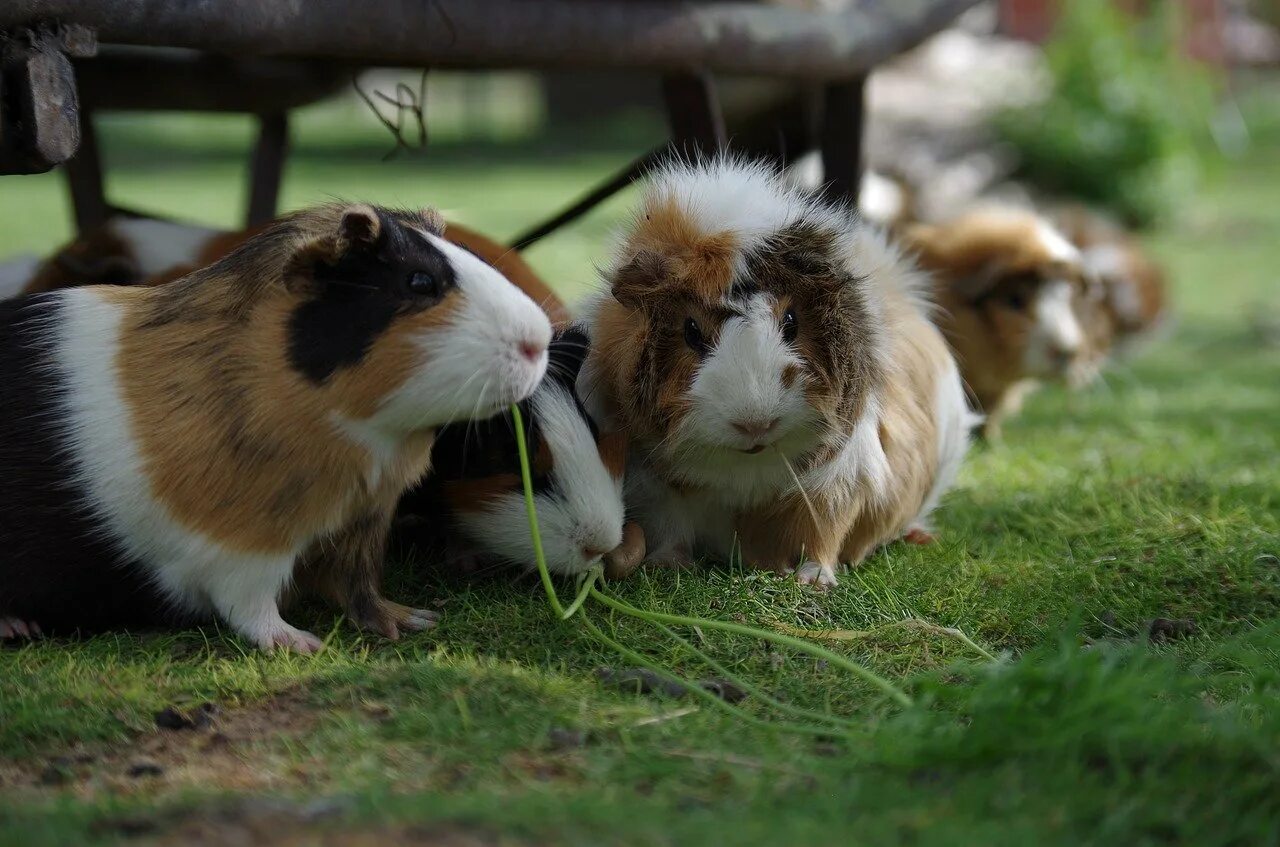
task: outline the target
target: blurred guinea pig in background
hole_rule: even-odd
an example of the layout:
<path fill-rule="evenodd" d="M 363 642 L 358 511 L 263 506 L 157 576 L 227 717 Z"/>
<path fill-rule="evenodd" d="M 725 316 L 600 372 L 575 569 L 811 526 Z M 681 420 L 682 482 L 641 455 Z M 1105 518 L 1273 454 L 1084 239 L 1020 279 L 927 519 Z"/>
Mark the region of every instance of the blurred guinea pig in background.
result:
<path fill-rule="evenodd" d="M 642 527 L 653 561 L 686 565 L 705 554 L 728 560 L 737 552 L 749 567 L 794 574 L 800 582 L 833 585 L 838 567 L 858 564 L 879 545 L 906 536 L 925 540 L 929 515 L 951 484 L 965 453 L 972 420 L 954 360 L 929 316 L 924 277 L 879 232 L 848 209 L 795 186 L 767 164 L 724 157 L 701 163 L 673 162 L 650 175 L 633 219 L 585 316 L 594 342 L 578 382 L 581 396 L 603 428 L 624 430 L 632 442 L 626 480 L 627 504 Z"/>
<path fill-rule="evenodd" d="M 176 221 L 119 215 L 77 237 L 35 266 L 20 293 L 33 293 L 90 284 L 129 285 L 157 285 L 174 280 L 221 258 L 241 243 L 269 227 L 270 223 L 237 231 L 224 231 Z M 537 303 L 556 325 L 568 321 L 568 312 L 554 293 L 517 252 L 474 230 L 455 223 L 445 223 L 443 238 L 473 253 L 498 270 Z"/>
<path fill-rule="evenodd" d="M 1040 214 L 1011 206 L 975 209 L 942 224 L 915 223 L 901 228 L 902 241 L 934 279 L 934 299 L 940 310 L 936 319 L 957 357 L 963 377 L 986 419 L 983 431 L 990 438 L 998 437 L 1002 420 L 1017 411 L 1024 397 L 1040 380 L 1060 380 L 1079 387 L 1095 378 L 1109 346 L 1105 334 L 1096 332 L 1095 307 L 1102 297 L 1099 285 L 1085 266 L 1080 251 Z"/>
<path fill-rule="evenodd" d="M 520 404 L 525 426 L 539 528 L 549 570 L 565 574 L 579 574 L 602 562 L 610 579 L 626 576 L 644 557 L 644 538 L 636 523 L 624 524 L 623 481 L 627 439 L 619 432 L 602 434 L 578 398 L 575 383 L 590 342 L 580 327 L 559 330 L 550 344 L 547 375 L 531 398 Z M 505 411 L 487 420 L 444 427 L 436 440 L 432 476 L 403 496 L 398 512 L 399 537 L 440 555 L 448 566 L 468 571 L 503 563 L 535 567 L 512 417 Z"/>

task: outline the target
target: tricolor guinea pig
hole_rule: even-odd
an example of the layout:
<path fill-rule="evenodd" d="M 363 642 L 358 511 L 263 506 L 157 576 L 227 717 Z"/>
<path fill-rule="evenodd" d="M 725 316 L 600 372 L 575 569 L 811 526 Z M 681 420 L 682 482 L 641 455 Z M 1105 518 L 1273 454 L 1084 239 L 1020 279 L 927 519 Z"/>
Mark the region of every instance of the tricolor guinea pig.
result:
<path fill-rule="evenodd" d="M 978 209 L 945 223 L 908 225 L 903 235 L 906 245 L 917 254 L 920 264 L 934 275 L 934 298 L 942 310 L 937 320 L 957 357 L 963 377 L 985 417 L 985 435 L 997 437 L 1002 419 L 1016 412 L 1026 392 L 1042 380 L 1064 380 L 1075 386 L 1085 384 L 1096 375 L 1102 355 L 1082 319 L 1098 296 L 1097 284 L 1084 266 L 1079 250 L 1044 218 L 1032 211 L 1014 208 Z"/>
<path fill-rule="evenodd" d="M 577 575 L 604 561 L 610 576 L 622 576 L 643 557 L 643 540 L 633 525 L 624 533 L 623 477 L 626 443 L 620 432 L 602 434 L 577 397 L 575 382 L 588 348 L 588 336 L 577 327 L 559 331 L 550 344 L 548 372 L 531 398 L 520 404 L 525 425 L 540 536 L 550 571 Z M 513 420 L 505 411 L 486 421 L 447 426 L 439 432 L 434 449 L 432 475 L 405 495 L 398 510 L 402 523 L 425 528 L 409 536 L 445 550 L 445 558 L 456 567 L 505 562 L 531 568 L 535 566 Z"/>
<path fill-rule="evenodd" d="M 427 627 L 434 615 L 388 601 L 379 590 L 386 536 L 398 498 L 426 472 L 436 428 L 472 415 L 484 417 L 531 394 L 545 371 L 551 327 L 538 307 L 490 266 L 441 238 L 442 222 L 434 212 L 399 212 L 359 204 L 323 206 L 286 216 L 212 265 L 167 285 L 152 287 L 88 286 L 23 297 L 0 303 L 0 547 L 0 616 L 9 631 L 90 631 L 127 626 L 175 624 L 216 616 L 257 646 L 316 650 L 320 641 L 283 621 L 277 602 L 291 578 L 339 603 L 357 624 L 395 638 L 401 629 Z"/>
<path fill-rule="evenodd" d="M 723 157 L 704 164 L 675 163 L 660 169 L 647 181 L 642 202 L 587 311 L 593 343 L 579 380 L 580 394 L 603 428 L 627 432 L 630 446 L 626 480 L 627 507 L 641 526 L 653 561 L 686 562 L 705 554 L 727 559 L 737 553 L 748 566 L 795 574 L 801 582 L 834 585 L 839 566 L 858 563 L 879 545 L 911 533 L 920 538 L 929 514 L 952 481 L 966 450 L 971 419 L 953 357 L 929 316 L 924 279 L 881 235 L 850 211 L 793 186 L 766 165 Z"/>

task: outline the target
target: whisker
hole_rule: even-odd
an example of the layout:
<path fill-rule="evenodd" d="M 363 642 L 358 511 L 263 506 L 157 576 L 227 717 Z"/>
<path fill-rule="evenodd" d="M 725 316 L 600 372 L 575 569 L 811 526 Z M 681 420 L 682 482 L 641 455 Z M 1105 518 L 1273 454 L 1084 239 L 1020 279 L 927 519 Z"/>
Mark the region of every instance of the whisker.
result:
<path fill-rule="evenodd" d="M 815 528 L 821 528 L 822 524 L 814 507 L 798 476 L 790 462 L 784 454 L 774 445 L 772 448 L 789 472 L 795 484 L 796 489 L 802 498 L 814 522 Z"/>

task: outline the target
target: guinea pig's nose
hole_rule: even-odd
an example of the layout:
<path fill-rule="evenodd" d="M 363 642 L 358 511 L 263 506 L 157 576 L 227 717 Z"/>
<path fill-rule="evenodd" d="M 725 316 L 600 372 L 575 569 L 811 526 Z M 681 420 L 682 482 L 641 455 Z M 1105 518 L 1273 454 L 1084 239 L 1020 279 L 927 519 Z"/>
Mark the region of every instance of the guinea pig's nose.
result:
<path fill-rule="evenodd" d="M 538 341 L 524 340 L 518 344 L 519 351 L 523 357 L 529 361 L 534 363 L 538 362 L 547 349 L 547 344 Z"/>
<path fill-rule="evenodd" d="M 737 431 L 748 438 L 759 441 L 769 434 L 780 422 L 780 418 L 775 417 L 767 421 L 758 419 L 750 420 L 733 421 L 731 425 Z"/>
<path fill-rule="evenodd" d="M 581 552 L 584 558 L 588 560 L 592 560 L 603 557 L 606 553 L 610 552 L 609 549 L 601 548 L 588 544 L 581 547 Z"/>

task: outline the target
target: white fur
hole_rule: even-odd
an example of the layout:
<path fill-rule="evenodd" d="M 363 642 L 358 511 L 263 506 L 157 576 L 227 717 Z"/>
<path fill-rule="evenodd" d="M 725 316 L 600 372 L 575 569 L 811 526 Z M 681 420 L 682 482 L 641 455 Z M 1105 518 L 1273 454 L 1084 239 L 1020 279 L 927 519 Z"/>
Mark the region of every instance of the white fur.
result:
<path fill-rule="evenodd" d="M 219 231 L 189 224 L 145 218 L 116 217 L 110 221 L 109 228 L 128 245 L 143 276 L 151 276 L 179 265 L 195 262 L 200 252 Z"/>
<path fill-rule="evenodd" d="M 1029 373 L 1046 376 L 1056 375 L 1064 371 L 1083 346 L 1085 338 L 1074 304 L 1074 288 L 1068 280 L 1055 279 L 1044 282 L 1038 290 L 1032 303 L 1033 328 L 1030 332 L 1024 357 L 1024 363 Z"/>
<path fill-rule="evenodd" d="M 532 394 L 545 371 L 552 330 L 548 318 L 528 296 L 493 268 L 469 253 L 434 235 L 423 235 L 446 256 L 454 270 L 463 301 L 448 325 L 425 331 L 416 340 L 422 357 L 411 376 L 387 398 L 370 423 L 387 432 L 402 433 L 440 425 L 460 419 L 483 419 Z M 544 350 L 536 363 L 526 359 L 519 349 L 526 342 Z"/>
<path fill-rule="evenodd" d="M 554 492 L 536 495 L 535 501 L 541 538 L 549 569 L 566 574 L 580 573 L 599 563 L 603 555 L 622 544 L 624 514 L 622 481 L 612 477 L 602 462 L 588 426 L 569 393 L 559 386 L 548 384 L 539 388 L 532 399 L 532 412 L 552 453 Z M 507 560 L 533 565 L 533 556 L 523 493 L 514 492 L 495 499 L 489 507 L 478 513 L 464 513 L 460 519 L 465 533 L 484 553 Z M 587 550 L 599 551 L 587 556 Z"/>
<path fill-rule="evenodd" d="M 1036 232 L 1037 236 L 1048 253 L 1054 261 L 1079 265 L 1081 259 L 1080 250 L 1047 221 L 1040 219 L 1037 223 Z"/>
<path fill-rule="evenodd" d="M 176 608 L 195 613 L 219 612 L 236 630 L 265 648 L 282 645 L 314 650 L 320 642 L 282 621 L 275 600 L 289 579 L 297 553 L 255 555 L 229 551 L 202 534 L 180 524 L 152 494 L 146 468 L 137 448 L 128 407 L 121 393 L 117 362 L 122 311 L 89 288 L 78 288 L 57 293 L 58 319 L 51 324 L 54 333 L 53 360 L 60 387 L 65 444 L 79 473 L 74 481 L 83 490 L 86 504 L 125 559 L 138 561 Z"/>
<path fill-rule="evenodd" d="M 886 495 L 891 481 L 891 470 L 879 436 L 881 408 L 877 398 L 869 397 L 851 435 L 845 439 L 838 452 L 832 460 L 808 471 L 800 478 L 807 491 L 822 491 L 830 503 L 833 512 L 846 509 L 856 494 L 863 493 L 874 503 Z"/>
<path fill-rule="evenodd" d="M 724 154 L 707 162 L 676 161 L 659 168 L 648 175 L 642 210 L 672 202 L 707 235 L 731 231 L 738 240 L 738 262 L 735 272 L 741 273 L 743 254 L 762 247 L 781 229 L 797 223 L 813 223 L 835 231 L 848 230 L 851 217 L 832 208 L 789 180 L 766 162 L 740 160 Z"/>
<path fill-rule="evenodd" d="M 22 255 L 8 260 L 0 264 L 0 299 L 17 296 L 34 276 L 40 264 L 39 258 L 33 255 Z"/>
<path fill-rule="evenodd" d="M 785 342 L 773 309 L 773 297 L 766 294 L 756 294 L 748 302 L 742 316 L 728 319 L 723 324 L 716 344 L 698 370 L 689 391 L 693 409 L 685 419 L 679 434 L 680 441 L 696 441 L 699 446 L 745 450 L 778 442 L 808 421 L 808 406 L 804 396 L 804 379 L 796 378 L 789 389 L 782 384 L 783 370 L 789 366 L 803 369 L 803 359 Z M 743 433 L 734 428 L 735 421 L 748 426 L 775 422 L 774 428 L 760 439 Z"/>
<path fill-rule="evenodd" d="M 928 519 L 943 496 L 953 485 L 969 446 L 971 432 L 983 418 L 970 410 L 961 378 L 954 361 L 949 356 L 945 372 L 938 378 L 934 408 L 934 420 L 937 431 L 938 464 L 933 485 L 910 529 L 928 530 Z"/>

